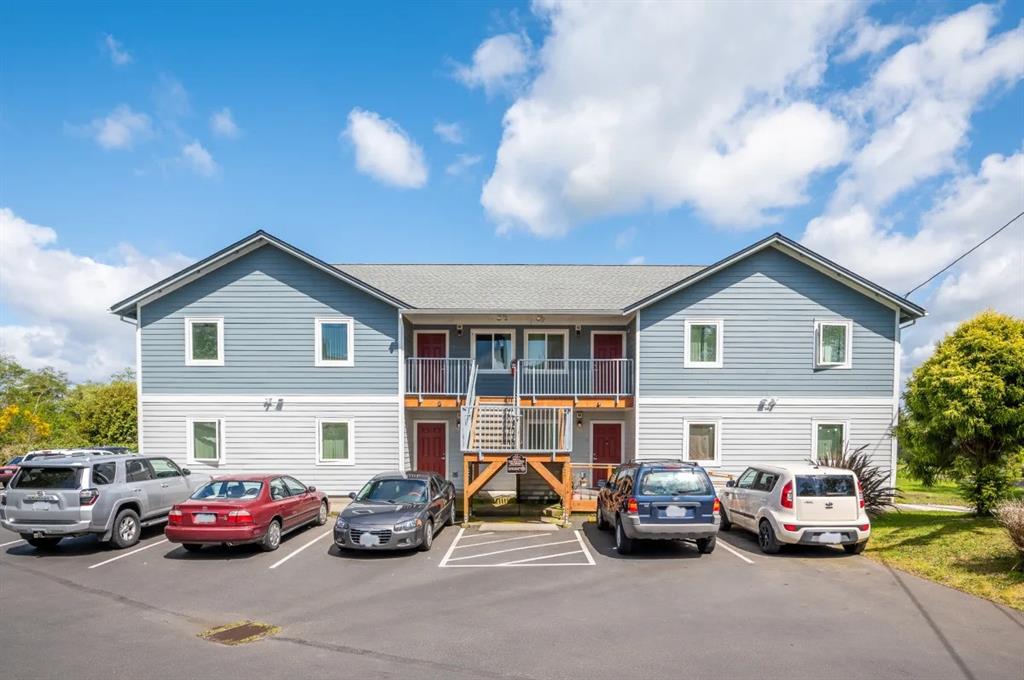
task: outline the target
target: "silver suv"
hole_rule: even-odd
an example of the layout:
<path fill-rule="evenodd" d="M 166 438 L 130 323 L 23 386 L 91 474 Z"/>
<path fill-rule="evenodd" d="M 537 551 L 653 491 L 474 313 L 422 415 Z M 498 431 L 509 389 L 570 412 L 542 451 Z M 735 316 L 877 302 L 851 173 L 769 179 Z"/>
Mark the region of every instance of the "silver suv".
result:
<path fill-rule="evenodd" d="M 23 464 L 4 491 L 0 493 L 0 523 L 5 528 L 18 533 L 29 543 L 39 549 L 52 548 L 64 537 L 92 534 L 118 548 L 126 548 L 138 542 L 142 528 L 164 522 L 172 505 L 187 499 L 197 487 L 208 481 L 209 476 L 195 476 L 166 457 L 114 454 L 98 451 L 76 451 L 60 457 L 48 456 Z"/>

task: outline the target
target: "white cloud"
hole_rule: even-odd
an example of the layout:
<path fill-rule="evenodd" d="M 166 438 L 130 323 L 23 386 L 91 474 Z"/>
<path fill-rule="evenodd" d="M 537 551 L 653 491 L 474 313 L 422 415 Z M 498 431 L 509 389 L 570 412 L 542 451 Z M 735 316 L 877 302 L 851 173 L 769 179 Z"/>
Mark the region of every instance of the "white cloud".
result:
<path fill-rule="evenodd" d="M 454 76 L 465 85 L 472 88 L 483 88 L 489 95 L 501 90 L 513 90 L 522 83 L 522 79 L 530 67 L 531 51 L 532 47 L 527 35 L 516 33 L 507 33 L 489 37 L 476 48 L 470 65 L 456 64 L 454 70 Z"/>
<path fill-rule="evenodd" d="M 118 65 L 124 65 L 132 62 L 134 57 L 125 49 L 122 43 L 114 38 L 110 33 L 104 36 L 104 45 L 113 64 Z"/>
<path fill-rule="evenodd" d="M 907 26 L 897 24 L 883 25 L 867 17 L 861 17 L 856 23 L 851 41 L 837 57 L 837 62 L 851 62 L 864 56 L 877 54 L 882 52 L 895 42 L 909 35 L 913 31 Z"/>
<path fill-rule="evenodd" d="M 635 256 L 628 259 L 627 264 L 634 265 L 641 265 L 645 263 L 645 256 L 639 255 L 641 256 Z"/>
<path fill-rule="evenodd" d="M 446 173 L 455 176 L 463 174 L 467 170 L 481 162 L 483 156 L 470 154 L 459 154 L 454 162 L 450 164 L 446 167 Z"/>
<path fill-rule="evenodd" d="M 621 250 L 632 244 L 637 234 L 637 230 L 635 226 L 630 226 L 618 233 L 615 238 L 614 244 L 616 249 Z"/>
<path fill-rule="evenodd" d="M 78 126 L 66 125 L 67 130 L 72 133 L 91 137 L 102 148 L 108 150 L 123 150 L 130 149 L 137 143 L 151 137 L 153 133 L 152 121 L 148 115 L 133 110 L 128 106 L 123 104 L 118 106 L 105 117 L 93 119 L 89 124 Z"/>
<path fill-rule="evenodd" d="M 433 131 L 443 140 L 451 144 L 462 144 L 464 140 L 463 132 L 461 126 L 458 122 L 453 122 L 449 123 L 438 121 L 434 126 Z"/>
<path fill-rule="evenodd" d="M 190 99 L 188 91 L 180 81 L 170 75 L 162 74 L 153 90 L 153 99 L 159 116 L 167 120 L 173 120 L 188 115 L 191 111 Z"/>
<path fill-rule="evenodd" d="M 104 379 L 117 370 L 134 365 L 134 331 L 107 311 L 109 305 L 186 266 L 191 261 L 179 253 L 147 258 L 128 246 L 121 246 L 108 263 L 57 247 L 57 233 L 52 229 L 30 223 L 7 208 L 0 208 L 0 302 L 23 322 L 0 326 L 0 352 L 12 354 L 19 362 L 32 368 L 51 366 L 68 372 L 73 380 Z"/>
<path fill-rule="evenodd" d="M 827 47 L 858 11 L 850 3 L 606 3 L 543 1 L 534 6 L 550 23 L 550 32 L 539 53 L 538 73 L 526 92 L 507 110 L 495 168 L 482 193 L 481 202 L 501 231 L 519 227 L 541 236 L 559 235 L 582 221 L 643 208 L 666 209 L 689 204 L 713 221 L 734 226 L 751 226 L 773 220 L 775 210 L 804 203 L 808 180 L 816 173 L 842 161 L 848 144 L 847 124 L 810 99 L 827 66 Z"/>
<path fill-rule="evenodd" d="M 225 107 L 220 110 L 215 112 L 211 115 L 209 123 L 211 130 L 215 136 L 232 139 L 239 137 L 242 132 L 234 120 L 230 108 Z"/>
<path fill-rule="evenodd" d="M 356 166 L 359 171 L 382 182 L 403 188 L 420 188 L 426 184 L 428 176 L 423 151 L 396 122 L 383 118 L 375 112 L 355 108 L 348 114 L 348 127 L 340 134 L 355 146 Z"/>
<path fill-rule="evenodd" d="M 211 178 L 218 176 L 222 170 L 212 156 L 198 141 L 193 141 L 182 148 L 181 159 L 186 165 L 196 173 L 204 177 Z"/>

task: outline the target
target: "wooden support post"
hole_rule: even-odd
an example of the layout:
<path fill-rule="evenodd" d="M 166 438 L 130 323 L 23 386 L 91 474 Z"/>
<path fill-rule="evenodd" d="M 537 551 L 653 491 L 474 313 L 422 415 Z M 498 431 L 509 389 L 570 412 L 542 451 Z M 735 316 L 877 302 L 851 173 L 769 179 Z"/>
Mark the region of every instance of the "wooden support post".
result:
<path fill-rule="evenodd" d="M 563 522 L 568 524 L 570 518 L 572 501 L 572 483 L 570 457 L 567 456 L 562 465 L 562 494 L 563 516 Z"/>
<path fill-rule="evenodd" d="M 503 458 L 495 460 L 490 460 L 486 468 L 481 472 L 477 476 L 466 488 L 466 495 L 470 498 L 479 490 L 495 475 L 505 466 L 506 460 Z"/>

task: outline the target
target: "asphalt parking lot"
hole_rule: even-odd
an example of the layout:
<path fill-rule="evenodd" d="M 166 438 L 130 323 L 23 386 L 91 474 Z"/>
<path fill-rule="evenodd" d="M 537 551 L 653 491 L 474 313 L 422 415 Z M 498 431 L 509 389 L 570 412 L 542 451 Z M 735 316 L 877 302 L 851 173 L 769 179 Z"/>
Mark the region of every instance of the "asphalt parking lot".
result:
<path fill-rule="evenodd" d="M 1024 678 L 1024 615 L 830 548 L 793 550 L 777 556 L 761 555 L 752 537 L 733 532 L 723 535 L 714 554 L 703 556 L 687 544 L 643 544 L 634 556 L 618 556 L 610 536 L 584 521 L 555 533 L 444 529 L 428 553 L 339 553 L 332 545 L 329 526 L 313 527 L 286 537 L 278 551 L 265 554 L 252 547 L 207 549 L 196 555 L 165 541 L 158 528 L 146 531 L 140 544 L 126 551 L 106 550 L 89 537 L 64 541 L 54 553 L 42 554 L 0 529 L 0 678 L 107 678 L 121 675 L 127 663 L 147 678 L 289 676 L 421 678 L 922 678 L 1013 679 Z M 199 639 L 199 632 L 245 619 L 278 626 L 278 633 L 261 641 L 229 647 Z"/>

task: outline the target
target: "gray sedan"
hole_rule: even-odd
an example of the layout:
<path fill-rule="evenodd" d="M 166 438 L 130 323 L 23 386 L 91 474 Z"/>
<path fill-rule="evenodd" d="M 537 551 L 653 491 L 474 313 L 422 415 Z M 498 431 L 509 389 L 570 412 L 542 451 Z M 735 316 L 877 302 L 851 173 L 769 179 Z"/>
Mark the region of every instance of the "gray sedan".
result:
<path fill-rule="evenodd" d="M 340 514 L 334 528 L 335 545 L 343 549 L 382 550 L 418 549 L 422 551 L 430 550 L 434 537 L 442 528 L 455 523 L 455 490 L 453 484 L 435 473 L 411 471 L 377 474 L 357 493 L 349 494 L 353 500 Z"/>

